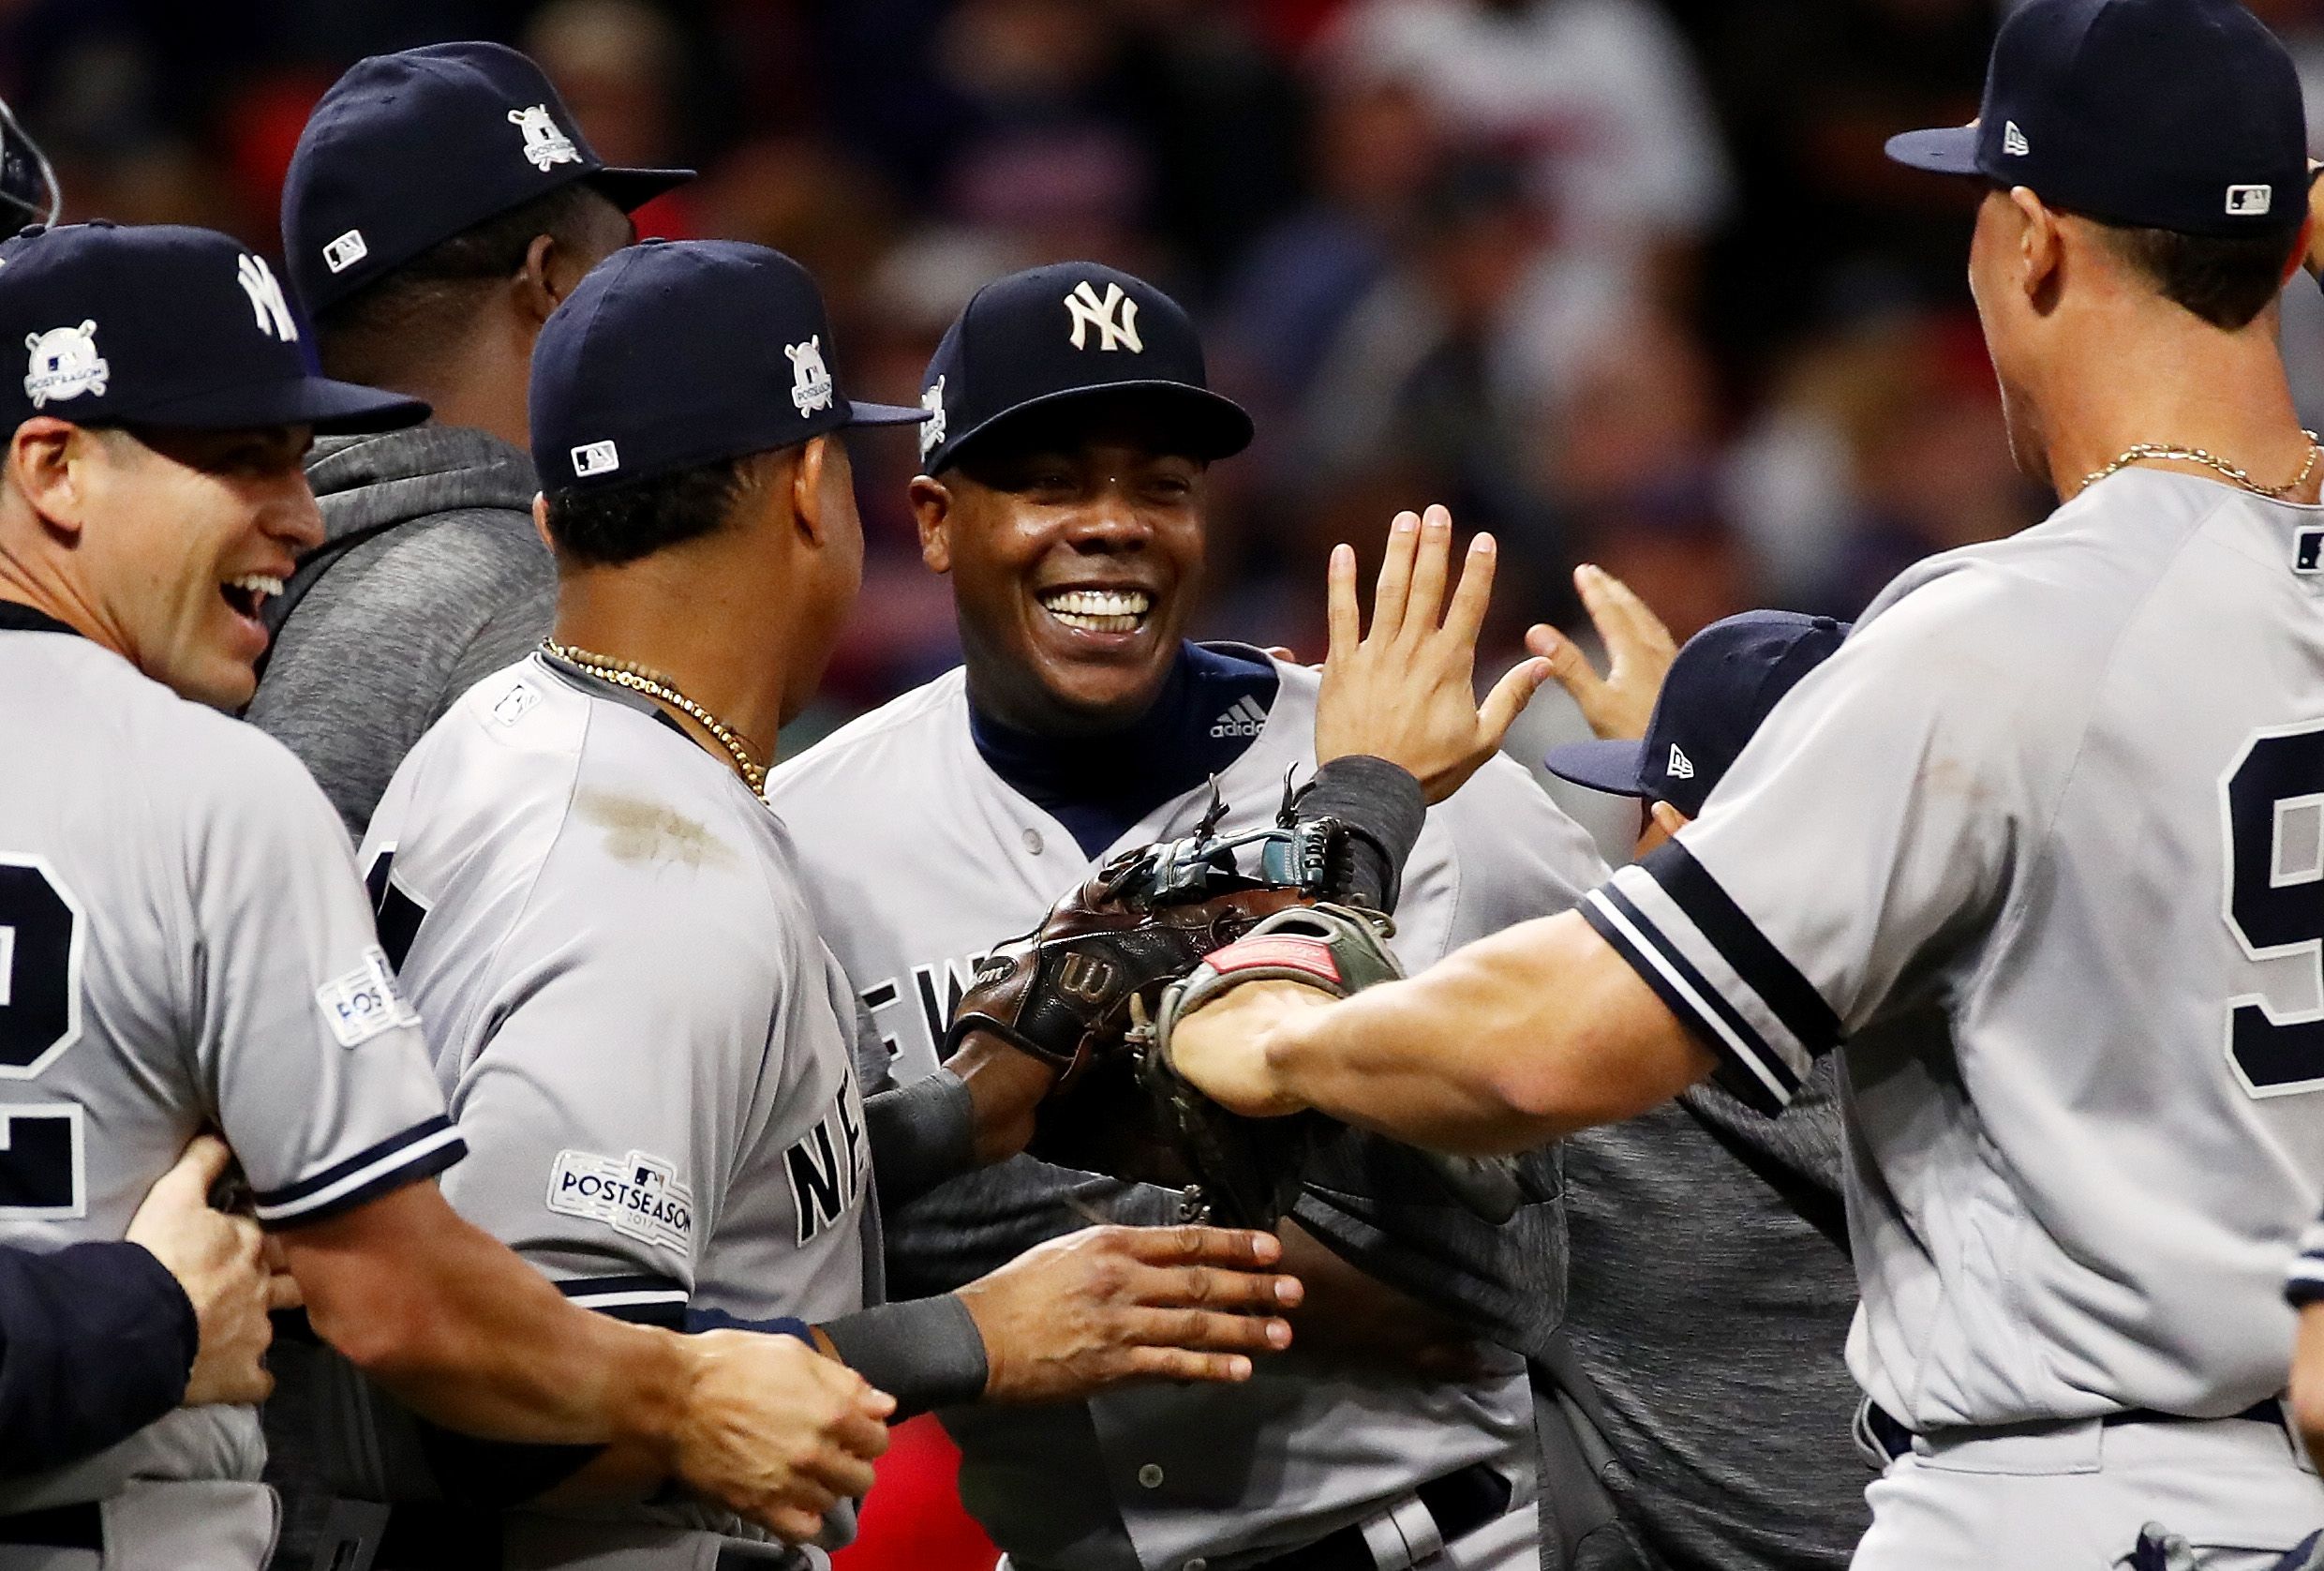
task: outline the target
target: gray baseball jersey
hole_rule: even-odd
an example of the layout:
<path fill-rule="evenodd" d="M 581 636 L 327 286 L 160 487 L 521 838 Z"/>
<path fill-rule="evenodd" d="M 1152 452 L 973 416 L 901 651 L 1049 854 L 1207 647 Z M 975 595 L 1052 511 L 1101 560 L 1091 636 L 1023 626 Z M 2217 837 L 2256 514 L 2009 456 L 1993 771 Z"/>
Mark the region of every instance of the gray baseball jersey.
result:
<path fill-rule="evenodd" d="M 691 1305 L 748 1318 L 830 1319 L 864 1305 L 870 1158 L 852 1063 L 855 997 L 806 913 L 784 829 L 727 767 L 666 723 L 654 706 L 534 655 L 478 683 L 424 737 L 394 776 L 361 852 L 407 992 L 425 1017 L 437 1072 L 474 1155 L 445 1185 L 454 1206 L 541 1267 L 570 1297 L 601 1309 L 670 1312 Z"/>
<path fill-rule="evenodd" d="M 11 738 L 0 800 L 0 1242 L 38 1249 L 121 1236 L 142 1197 L 199 1130 L 215 1126 L 235 1149 L 263 1222 L 278 1227 L 323 1219 L 452 1165 L 464 1150 L 427 1068 L 420 1033 L 376 941 L 343 829 L 312 781 L 281 744 L 222 714 L 180 699 L 116 655 L 16 605 L 0 605 L 0 736 Z M 99 1455 L 66 1468 L 0 1482 L 0 1512 L 111 1497 L 128 1480 L 257 1480 L 263 1451 L 251 1408 L 181 1409 Z"/>
<path fill-rule="evenodd" d="M 1784 1102 L 1816 1054 L 1845 1051 L 1851 1230 L 1864 1297 L 1849 1343 L 1853 1372 L 1879 1403 L 1916 1430 L 2092 1416 L 2131 1405 L 2204 1417 L 2228 1414 L 2282 1389 L 2292 1321 L 2280 1292 L 2285 1263 L 2324 1182 L 2324 510 L 2281 505 L 2192 476 L 2130 471 L 2092 486 L 2032 531 L 1922 563 L 1885 591 L 1840 652 L 1784 700 L 1685 833 L 1590 897 L 1587 917 L 1698 1036 L 1724 1057 L 1727 1084 L 1765 1108 Z"/>
<path fill-rule="evenodd" d="M 1293 1354 L 1241 1387 L 1145 1388 L 1044 1409 L 951 1411 L 945 1420 L 963 1444 L 962 1495 L 1005 1549 L 1025 1563 L 1068 1569 L 1166 1566 L 1305 1541 L 1407 1494 L 1421 1481 L 1478 1461 L 1504 1462 L 1529 1474 L 1530 1393 L 1514 1358 L 1474 1384 L 1325 1376 Z M 778 771 L 768 794 L 797 837 L 811 900 L 904 1082 L 933 1071 L 944 1025 L 978 957 L 996 942 L 1024 931 L 1096 865 L 1060 822 L 1002 781 L 973 741 L 962 674 L 958 669 L 858 720 Z M 1516 920 L 1570 907 L 1603 870 L 1585 834 L 1558 812 L 1512 761 L 1497 760 L 1430 818 L 1406 872 L 1395 946 L 1408 966 Z M 1057 1171 L 1022 1160 L 949 1186 L 890 1221 L 900 1264 L 920 1245 L 913 1230 L 947 1243 L 975 1234 L 1001 1256 L 1080 1224 Z M 1222 716 L 1259 734 L 1219 778 L 1230 832 L 1272 820 L 1289 771 L 1312 771 L 1316 674 L 1282 665 L 1272 711 Z M 1209 800 L 1200 788 L 1166 802 L 1121 836 L 1114 849 L 1188 832 Z M 1090 1185 L 1079 1196 L 1122 1201 L 1121 1186 Z M 958 1215 L 914 1214 L 949 1195 Z M 1163 1219 L 1117 1205 L 1122 1220 Z"/>

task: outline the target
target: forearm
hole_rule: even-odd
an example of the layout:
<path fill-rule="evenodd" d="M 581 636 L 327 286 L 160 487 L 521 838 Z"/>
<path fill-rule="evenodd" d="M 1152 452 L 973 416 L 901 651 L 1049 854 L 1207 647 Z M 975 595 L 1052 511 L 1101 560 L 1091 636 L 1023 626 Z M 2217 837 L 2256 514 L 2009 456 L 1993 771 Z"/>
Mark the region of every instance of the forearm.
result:
<path fill-rule="evenodd" d="M 676 1431 L 693 1371 L 687 1339 L 668 1331 L 621 1322 L 574 1306 L 510 1249 L 454 1214 L 431 1183 L 410 1186 L 339 1218 L 281 1234 L 318 1333 L 420 1415 L 449 1429 L 489 1439 L 552 1444 L 630 1443 L 660 1457 Z"/>
<path fill-rule="evenodd" d="M 1316 1108 L 1346 1121 L 1433 1148 L 1482 1154 L 1525 1150 L 1580 1129 L 1636 1115 L 1709 1074 L 1716 1062 L 1577 914 L 1526 922 L 1460 950 L 1412 980 L 1378 986 L 1338 1002 L 1293 983 L 1256 983 L 1231 992 L 1182 1025 L 1181 1029 L 1228 1028 L 1250 1031 L 1251 1062 L 1278 1106 Z"/>
<path fill-rule="evenodd" d="M 1332 897 L 1386 913 L 1394 910 L 1404 870 L 1424 823 L 1425 808 L 1419 782 L 1406 769 L 1378 758 L 1358 754 L 1323 764 L 1297 804 L 1303 818 L 1333 817 L 1353 830 L 1330 873 Z"/>
<path fill-rule="evenodd" d="M 947 1070 L 941 1070 L 909 1085 L 874 1094 L 865 1100 L 865 1118 L 879 1201 L 884 1209 L 901 1206 L 976 1165 L 976 1111 L 967 1085 Z"/>
<path fill-rule="evenodd" d="M 59 1465 L 116 1443 L 179 1404 L 198 1344 L 195 1314 L 185 1294 L 151 1253 L 131 1243 L 88 1243 L 45 1256 L 0 1249 L 0 1475 Z"/>
<path fill-rule="evenodd" d="M 973 1401 L 984 1394 L 990 1373 L 986 1346 L 964 1303 L 948 1294 L 869 1308 L 817 1327 L 840 1360 L 897 1399 L 897 1420 L 939 1407 Z"/>

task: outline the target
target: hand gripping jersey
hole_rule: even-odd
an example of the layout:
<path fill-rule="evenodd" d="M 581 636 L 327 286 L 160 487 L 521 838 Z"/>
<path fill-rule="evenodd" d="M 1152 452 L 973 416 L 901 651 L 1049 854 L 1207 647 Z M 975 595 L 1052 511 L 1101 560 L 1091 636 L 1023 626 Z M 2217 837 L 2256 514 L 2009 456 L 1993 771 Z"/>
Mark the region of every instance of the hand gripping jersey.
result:
<path fill-rule="evenodd" d="M 789 1315 L 818 1322 L 860 1308 L 877 1285 L 863 1113 L 852 1068 L 855 998 L 801 903 L 784 829 L 722 760 L 704 752 L 648 703 L 534 655 L 478 683 L 426 735 L 394 776 L 361 853 L 379 904 L 381 936 L 427 1026 L 436 1070 L 474 1154 L 445 1192 L 459 1212 L 523 1254 L 576 1301 L 604 1311 L 680 1326 L 690 1307 L 757 1321 Z"/>
<path fill-rule="evenodd" d="M 419 1030 L 378 947 L 342 828 L 312 782 L 281 744 L 226 716 L 180 699 L 110 651 L 19 606 L 0 606 L 0 1242 L 38 1249 L 120 1236 L 146 1191 L 200 1130 L 215 1125 L 231 1145 L 269 1227 L 317 1221 L 452 1165 L 464 1149 L 426 1066 Z M 215 1406 L 175 1411 L 112 1448 L 67 1468 L 0 1482 L 0 1514 L 117 1496 L 127 1480 L 257 1480 L 263 1452 L 252 1409 Z M 237 1551 L 196 1536 L 185 1522 L 186 1563 L 232 1564 Z"/>
<path fill-rule="evenodd" d="M 2282 1389 L 2292 1323 L 2279 1289 L 2324 1175 L 2324 510 L 2278 504 L 2198 478 L 2134 470 L 2097 484 L 2026 534 L 1936 558 L 1899 578 L 1836 656 L 1786 697 L 1686 832 L 1590 897 L 1587 917 L 1702 1040 L 1724 1056 L 1726 1084 L 1765 1109 L 1781 1105 L 1818 1054 L 1845 1052 L 1851 1229 L 1864 1297 L 1849 1345 L 1853 1371 L 1880 1404 L 1914 1430 L 2088 1417 L 2132 1406 L 2196 1416 L 2227 1416 Z"/>
<path fill-rule="evenodd" d="M 1243 1387 L 1150 1387 L 1039 1409 L 948 1411 L 945 1420 L 963 1444 L 962 1495 L 1004 1548 L 1027 1564 L 1077 1571 L 1135 1561 L 1153 1571 L 1255 1549 L 1297 1546 L 1408 1495 L 1417 1483 L 1481 1460 L 1529 1470 L 1531 1394 L 1513 1358 L 1471 1384 L 1361 1380 L 1321 1373 L 1296 1354 L 1262 1361 Z M 977 959 L 995 942 L 1026 930 L 1113 849 L 1188 833 L 1210 801 L 1207 786 L 1169 800 L 1097 855 L 1086 855 L 1064 824 L 1000 779 L 974 744 L 962 673 L 956 670 L 858 720 L 775 772 L 768 795 L 797 835 L 812 904 L 871 1014 L 899 1082 L 932 1073 L 945 1024 Z M 1407 966 L 1423 965 L 1460 941 L 1571 906 L 1603 871 L 1587 839 L 1512 760 L 1497 760 L 1430 817 L 1405 876 L 1394 947 Z M 1169 1211 L 1126 1212 L 1121 1186 L 1095 1178 L 1076 1191 L 1063 1171 L 1022 1160 L 950 1184 L 889 1220 L 899 1268 L 916 1269 L 915 1292 L 993 1266 L 1036 1240 L 1082 1225 L 1092 1203 L 1126 1220 L 1169 1220 Z M 1279 663 L 1273 708 L 1221 716 L 1259 733 L 1219 777 L 1228 833 L 1273 820 L 1289 771 L 1312 772 L 1316 673 Z"/>

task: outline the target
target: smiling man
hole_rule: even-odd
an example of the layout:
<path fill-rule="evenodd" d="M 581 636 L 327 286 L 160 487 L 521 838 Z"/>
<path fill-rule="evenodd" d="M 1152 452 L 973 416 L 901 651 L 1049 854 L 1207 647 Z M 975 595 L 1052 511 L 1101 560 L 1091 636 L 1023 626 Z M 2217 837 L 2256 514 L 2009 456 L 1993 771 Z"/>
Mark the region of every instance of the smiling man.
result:
<path fill-rule="evenodd" d="M 947 335 L 924 376 L 923 473 L 912 483 L 925 561 L 953 582 L 965 666 L 860 720 L 774 774 L 768 795 L 794 831 L 812 905 L 886 1045 L 866 1084 L 933 1074 L 951 1010 L 979 955 L 1029 927 L 1115 850 L 1188 833 L 1219 782 L 1228 833 L 1273 821 L 1289 773 L 1314 771 L 1317 675 L 1245 646 L 1188 643 L 1207 545 L 1208 467 L 1250 441 L 1245 412 L 1207 387 L 1201 347 L 1183 308 L 1146 282 L 1090 262 L 1020 272 L 983 288 Z M 1536 1561 L 1531 1398 L 1520 1359 L 1495 1347 L 1458 1379 L 1419 1373 L 1409 1347 L 1474 1325 L 1527 1351 L 1527 1316 L 1556 1300 L 1563 1226 L 1555 1205 L 1535 1205 L 1497 1234 L 1365 1144 L 1285 1222 L 1285 1264 L 1310 1285 L 1294 1350 L 1234 1391 L 1156 1387 L 1029 1411 L 951 1410 L 945 1421 L 963 1445 L 962 1498 L 1021 1571 L 1195 1571 L 1222 1558 L 1316 1571 L 1393 1571 L 1445 1548 L 1456 1568 Z M 1601 871 L 1586 837 L 1506 758 L 1489 765 L 1424 822 L 1405 880 L 1398 948 L 1409 965 L 1539 910 L 1565 910 Z M 1036 1242 L 1103 1221 L 1175 1220 L 1181 1195 L 1024 1159 L 946 1185 L 889 1218 L 887 1257 L 897 1292 L 951 1290 Z M 1528 667 L 1495 696 L 1512 713 L 1543 672 Z M 1452 526 L 1439 513 L 1424 528 L 1441 570 Z M 1407 557 L 1424 526 L 1407 516 Z"/>

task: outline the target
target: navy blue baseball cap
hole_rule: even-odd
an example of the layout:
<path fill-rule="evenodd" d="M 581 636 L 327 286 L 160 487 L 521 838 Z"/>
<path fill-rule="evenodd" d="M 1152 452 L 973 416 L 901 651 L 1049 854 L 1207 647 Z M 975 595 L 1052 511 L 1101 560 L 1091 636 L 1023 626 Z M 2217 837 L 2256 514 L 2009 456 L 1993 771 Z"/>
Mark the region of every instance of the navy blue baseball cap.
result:
<path fill-rule="evenodd" d="M 1725 619 L 1700 631 L 1678 651 L 1665 678 L 1644 740 L 1583 741 L 1553 747 L 1543 762 L 1554 774 L 1594 790 L 1668 802 L 1690 817 L 1699 815 L 1707 798 L 1781 697 L 1840 647 L 1850 626 L 1826 617 L 1762 609 Z"/>
<path fill-rule="evenodd" d="M 808 271 L 782 253 L 737 241 L 648 241 L 619 251 L 587 275 L 543 325 L 531 361 L 529 404 L 532 454 L 542 487 L 549 492 L 600 488 L 648 475 L 804 442 L 816 435 L 851 426 L 916 423 L 929 417 L 923 409 L 853 402 L 838 393 L 829 371 L 830 333 L 820 292 Z"/>
<path fill-rule="evenodd" d="M 1888 157 L 1910 167 L 2029 187 L 2048 203 L 2092 218 L 2212 238 L 2292 232 L 2306 217 L 2306 130 L 2301 84 L 2287 52 L 2268 28 L 2235 0 L 2027 0 L 2003 22 L 1993 46 L 1979 120 L 1973 126 L 1905 133 L 1888 141 Z"/>
<path fill-rule="evenodd" d="M 1165 292 L 1129 274 L 1093 262 L 1068 262 L 1025 270 L 991 282 L 978 291 L 949 327 L 923 375 L 922 403 L 931 417 L 921 432 L 922 471 L 934 474 L 956 461 L 964 447 L 1021 412 L 1098 394 L 1135 390 L 1151 396 L 1164 410 L 1188 456 L 1208 459 L 1228 456 L 1246 447 L 1254 435 L 1252 419 L 1237 403 L 1210 390 L 1200 341 L 1188 313 Z"/>
<path fill-rule="evenodd" d="M 609 168 L 590 147 L 545 74 L 522 52 L 492 42 L 453 42 L 362 59 L 323 96 L 302 132 L 286 177 L 281 214 L 282 247 L 296 296 L 310 314 L 320 312 L 449 238 L 556 189 L 584 179 L 625 212 L 693 177 L 693 171 Z"/>
<path fill-rule="evenodd" d="M 209 429 L 305 424 L 324 432 L 380 430 L 417 423 L 430 411 L 424 402 L 320 377 L 280 285 L 264 260 L 224 234 L 191 227 L 91 224 L 28 229 L 0 247 L 0 348 L 21 370 L 0 371 L 0 428 L 9 430 L 43 412 L 84 426 L 142 425 Z"/>

